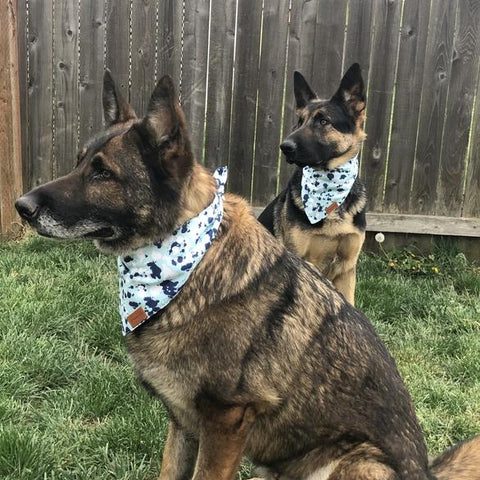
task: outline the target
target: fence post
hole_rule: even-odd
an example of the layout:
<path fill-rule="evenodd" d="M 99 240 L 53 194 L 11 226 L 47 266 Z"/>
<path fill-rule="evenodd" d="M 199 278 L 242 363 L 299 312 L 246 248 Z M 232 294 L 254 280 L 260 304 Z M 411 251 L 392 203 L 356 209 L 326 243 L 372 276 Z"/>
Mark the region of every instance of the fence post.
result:
<path fill-rule="evenodd" d="M 22 173 L 19 88 L 17 37 L 17 0 L 9 0 L 1 2 L 0 11 L 0 66 L 0 236 L 8 236 L 18 233 L 21 224 L 13 206 L 15 199 L 22 193 Z"/>

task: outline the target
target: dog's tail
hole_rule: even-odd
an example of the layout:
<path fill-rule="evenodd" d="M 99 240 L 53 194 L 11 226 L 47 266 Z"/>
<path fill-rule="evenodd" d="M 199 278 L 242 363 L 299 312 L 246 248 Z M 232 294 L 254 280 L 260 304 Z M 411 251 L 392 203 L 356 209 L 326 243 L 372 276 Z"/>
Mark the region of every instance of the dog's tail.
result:
<path fill-rule="evenodd" d="M 432 472 L 437 480 L 480 480 L 480 435 L 469 440 L 459 443 L 444 453 L 434 459 L 431 463 L 430 468 Z"/>

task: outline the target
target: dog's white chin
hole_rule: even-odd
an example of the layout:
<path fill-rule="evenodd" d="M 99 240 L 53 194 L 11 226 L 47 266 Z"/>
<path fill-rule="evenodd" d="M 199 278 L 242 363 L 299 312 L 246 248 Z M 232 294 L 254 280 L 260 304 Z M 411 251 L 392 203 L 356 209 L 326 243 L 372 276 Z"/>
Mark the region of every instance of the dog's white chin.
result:
<path fill-rule="evenodd" d="M 36 219 L 34 227 L 39 235 L 51 238 L 63 240 L 93 239 L 107 239 L 112 240 L 119 236 L 118 231 L 113 227 L 104 223 L 100 223 L 87 219 L 76 223 L 75 225 L 67 227 L 60 223 L 48 214 L 42 214 Z"/>

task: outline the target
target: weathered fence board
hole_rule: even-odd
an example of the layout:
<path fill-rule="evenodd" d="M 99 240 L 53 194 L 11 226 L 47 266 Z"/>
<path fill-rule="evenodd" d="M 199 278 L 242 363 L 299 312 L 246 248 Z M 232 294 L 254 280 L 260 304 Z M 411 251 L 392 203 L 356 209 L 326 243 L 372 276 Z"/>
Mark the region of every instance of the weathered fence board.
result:
<path fill-rule="evenodd" d="M 138 116 L 143 116 L 146 112 L 147 107 L 150 96 L 155 86 L 155 68 L 156 50 L 158 47 L 157 38 L 158 34 L 157 13 L 157 3 L 153 0 L 144 0 L 136 2 L 132 12 L 132 24 L 131 57 L 132 64 L 130 98 L 130 102 L 135 111 Z"/>
<path fill-rule="evenodd" d="M 207 126 L 205 134 L 205 149 L 204 162 L 206 166 L 212 169 L 228 163 L 229 148 L 230 142 L 231 101 L 233 70 L 233 63 L 235 32 L 236 0 L 212 0 L 210 38 L 210 53 L 208 77 L 208 86 L 206 118 Z"/>
<path fill-rule="evenodd" d="M 186 4 L 184 27 L 183 47 L 182 84 L 182 107 L 188 121 L 194 154 L 198 161 L 202 162 L 203 156 L 204 127 L 205 115 L 205 105 L 208 56 L 209 20 L 209 0 L 194 0 Z"/>
<path fill-rule="evenodd" d="M 72 170 L 76 163 L 78 128 L 78 36 L 79 17 L 78 3 L 67 0 L 55 0 L 54 7 L 53 48 L 53 86 L 54 90 L 53 107 L 53 128 L 54 134 L 53 153 L 53 176 L 58 177 L 66 174 Z"/>
<path fill-rule="evenodd" d="M 480 46 L 480 2 L 473 0 L 462 0 L 463 5 L 458 10 L 455 32 L 453 58 L 445 117 L 445 122 L 441 148 L 439 180 L 437 192 L 436 214 L 455 216 L 460 215 L 463 195 L 462 188 L 457 188 L 463 184 L 464 173 L 469 137 L 469 131 L 477 82 L 476 74 L 478 70 Z"/>
<path fill-rule="evenodd" d="M 414 232 L 419 234 L 474 237 L 480 237 L 480 220 L 467 218 L 420 215 L 389 214 L 387 213 L 367 213 L 367 230 L 375 232 L 406 233 L 410 233 Z"/>
<path fill-rule="evenodd" d="M 315 79 L 316 93 L 322 98 L 328 98 L 333 94 L 342 75 L 343 51 L 345 35 L 345 28 L 347 20 L 347 0 L 327 0 L 317 3 L 317 9 L 315 29 L 315 41 L 313 47 L 313 64 L 312 79 Z"/>
<path fill-rule="evenodd" d="M 375 2 L 373 12 L 373 36 L 371 48 L 372 53 L 369 72 L 367 96 L 367 118 L 366 125 L 368 136 L 363 149 L 361 170 L 368 189 L 370 209 L 382 211 L 382 204 L 385 175 L 388 159 L 388 150 L 391 114 L 399 36 L 399 28 L 402 2 L 398 0 L 392 0 L 387 2 Z"/>
<path fill-rule="evenodd" d="M 129 100 L 129 88 L 131 69 L 131 52 L 130 31 L 131 17 L 130 0 L 106 0 L 106 33 L 106 67 L 110 70 L 119 90 L 126 99 Z"/>
<path fill-rule="evenodd" d="M 181 81 L 182 32 L 183 12 L 183 6 L 182 1 L 174 0 L 157 0 L 158 4 L 158 22 L 159 28 L 158 45 L 156 67 L 156 80 L 166 74 L 170 75 L 173 79 L 174 83 L 179 86 Z"/>
<path fill-rule="evenodd" d="M 366 217 L 366 232 L 372 232 L 395 233 L 413 233 L 424 235 L 437 235 L 461 237 L 480 237 L 480 219 L 476 218 L 448 217 L 420 215 L 380 213 L 367 212 Z M 264 207 L 253 207 L 253 213 L 257 218 L 262 212 Z"/>
<path fill-rule="evenodd" d="M 121 90 L 141 116 L 156 82 L 163 73 L 173 76 L 190 127 L 193 148 L 198 160 L 210 168 L 223 164 L 229 164 L 229 189 L 250 199 L 256 205 L 264 205 L 285 186 L 294 167 L 287 165 L 277 146 L 296 125 L 292 72 L 299 70 L 322 98 L 333 94 L 343 73 L 354 62 L 360 63 L 367 88 L 367 138 L 361 154 L 361 174 L 368 186 L 371 211 L 392 214 L 433 214 L 451 217 L 480 216 L 480 94 L 480 0 L 281 0 L 274 2 L 251 0 L 142 0 L 136 3 L 129 0 L 18 0 L 18 22 L 19 74 L 24 188 L 29 188 L 66 172 L 72 167 L 77 147 L 102 127 L 101 90 L 104 66 L 109 67 Z"/>
<path fill-rule="evenodd" d="M 52 179 L 53 175 L 52 157 L 53 143 L 52 107 L 53 99 L 53 82 L 52 65 L 53 61 L 52 40 L 52 6 L 53 0 L 30 0 L 28 24 L 29 32 L 28 44 L 29 66 L 29 81 L 28 96 L 29 108 L 28 112 L 29 120 L 29 138 L 28 147 L 29 155 L 28 160 L 30 177 L 29 186 L 36 186 Z"/>
<path fill-rule="evenodd" d="M 258 87 L 257 118 L 257 126 L 255 138 L 255 155 L 252 191 L 252 203 L 256 205 L 267 205 L 274 197 L 276 192 L 280 137 L 281 132 L 283 96 L 282 89 L 284 84 L 289 6 L 289 0 L 279 0 L 275 2 L 266 2 L 263 17 L 262 45 L 259 76 L 261 80 Z"/>
<path fill-rule="evenodd" d="M 470 154 L 468 160 L 468 168 L 466 169 L 465 190 L 465 195 L 462 213 L 463 217 L 480 217 L 480 87 L 480 66 L 477 73 L 477 88 L 474 109 L 475 113 L 472 120 L 471 131 L 471 145 Z"/>
<path fill-rule="evenodd" d="M 396 78 L 397 87 L 395 92 L 392 122 L 388 168 L 386 176 L 384 210 L 392 213 L 409 211 L 409 205 L 410 191 L 415 152 L 421 94 L 424 68 L 430 6 L 429 2 L 414 0 L 405 0 L 400 39 L 398 67 Z M 372 116 L 376 114 L 372 111 Z"/>
<path fill-rule="evenodd" d="M 79 136 L 78 142 L 81 147 L 88 138 L 101 129 L 103 120 L 102 99 L 102 87 L 105 61 L 104 50 L 106 35 L 105 0 L 97 0 L 93 2 L 81 2 L 80 9 L 80 30 L 79 34 L 80 40 L 79 65 Z"/>
<path fill-rule="evenodd" d="M 373 18 L 372 12 L 375 0 L 349 0 L 348 7 L 347 23 L 342 74 L 352 64 L 356 62 L 359 63 L 362 69 L 362 75 L 365 81 L 369 79 L 369 71 L 371 51 L 372 26 Z"/>
<path fill-rule="evenodd" d="M 15 233 L 15 225 L 20 225 L 19 221 L 13 206 L 14 201 L 22 191 L 21 139 L 20 128 L 20 106 L 19 95 L 18 62 L 16 11 L 16 0 L 12 0 L 4 2 L 0 5 L 0 48 L 0 233 L 9 234 Z"/>
<path fill-rule="evenodd" d="M 254 156 L 254 144 L 256 121 L 256 108 L 259 78 L 258 72 L 260 48 L 260 36 L 262 16 L 261 2 L 238 2 L 236 37 L 237 46 L 235 54 L 234 88 L 233 95 L 231 137 L 229 160 L 229 189 L 250 199 L 250 195 L 252 171 L 252 160 Z"/>
<path fill-rule="evenodd" d="M 415 212 L 427 214 L 433 213 L 435 204 L 444 120 L 451 66 L 453 39 L 457 2 L 453 0 L 436 0 L 431 3 L 431 11 L 429 25 L 429 36 L 427 42 L 426 61 L 420 110 L 420 116 L 413 184 L 410 203 L 411 207 Z"/>
<path fill-rule="evenodd" d="M 28 99 L 29 81 L 28 37 L 28 17 L 27 8 L 25 0 L 17 0 L 16 28 L 17 44 L 18 52 L 17 56 L 18 60 L 18 66 L 20 117 L 20 124 L 18 127 L 21 131 L 22 174 L 23 188 L 27 190 L 30 186 L 30 167 L 31 167 L 29 147 L 29 103 Z"/>

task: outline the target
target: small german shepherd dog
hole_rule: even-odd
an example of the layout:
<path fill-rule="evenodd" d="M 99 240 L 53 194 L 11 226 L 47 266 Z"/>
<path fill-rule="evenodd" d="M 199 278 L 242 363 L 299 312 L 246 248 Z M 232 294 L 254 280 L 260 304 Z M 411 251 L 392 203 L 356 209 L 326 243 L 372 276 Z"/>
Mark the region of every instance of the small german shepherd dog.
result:
<path fill-rule="evenodd" d="M 362 143 L 366 136 L 363 130 L 366 101 L 363 82 L 359 64 L 353 64 L 345 74 L 335 95 L 329 100 L 320 100 L 299 72 L 294 72 L 294 89 L 299 126 L 279 145 L 288 163 L 295 163 L 297 167 L 286 188 L 267 206 L 258 219 L 269 231 L 283 242 L 288 249 L 317 267 L 353 305 L 356 280 L 356 266 L 359 254 L 365 238 L 367 194 L 363 182 L 357 177 L 343 203 L 333 203 L 330 210 L 326 208 L 327 217 L 312 224 L 305 212 L 302 196 L 302 173 L 305 166 L 324 171 L 332 171 L 358 155 Z M 326 190 L 330 184 L 324 184 Z"/>
<path fill-rule="evenodd" d="M 269 479 L 350 480 L 480 480 L 480 437 L 474 438 L 437 459 L 429 468 L 424 440 L 411 401 L 394 362 L 368 320 L 352 307 L 313 266 L 288 251 L 255 218 L 245 200 L 227 193 L 223 203 L 223 216 L 215 238 L 179 293 L 165 308 L 126 336 L 127 349 L 139 381 L 164 402 L 171 419 L 159 478 L 163 480 L 199 479 L 231 480 L 245 454 L 259 467 L 260 474 Z M 141 247 L 163 239 L 209 206 L 217 190 L 213 176 L 193 158 L 184 116 L 177 101 L 172 80 L 167 75 L 160 80 L 151 97 L 146 116 L 140 121 L 122 98 L 107 71 L 104 81 L 104 106 L 107 129 L 89 141 L 79 155 L 77 167 L 70 174 L 32 190 L 16 201 L 17 211 L 39 234 L 53 238 L 92 239 L 101 251 L 124 256 Z"/>

